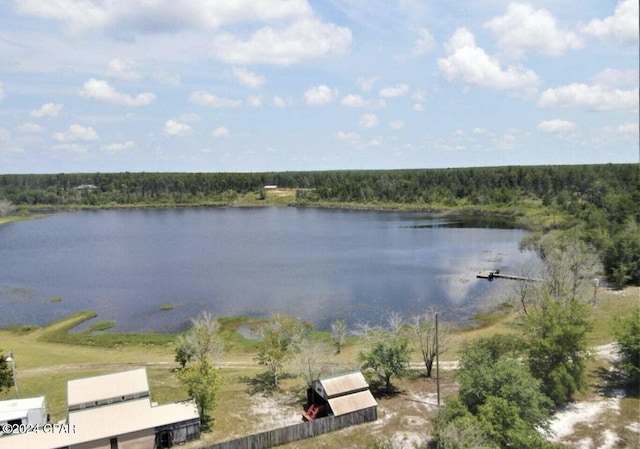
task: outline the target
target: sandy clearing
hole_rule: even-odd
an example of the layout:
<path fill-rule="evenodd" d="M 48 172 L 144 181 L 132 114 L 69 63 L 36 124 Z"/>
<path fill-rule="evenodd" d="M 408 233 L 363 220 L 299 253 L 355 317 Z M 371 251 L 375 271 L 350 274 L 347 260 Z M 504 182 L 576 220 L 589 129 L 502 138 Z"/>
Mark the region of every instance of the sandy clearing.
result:
<path fill-rule="evenodd" d="M 302 410 L 288 405 L 286 402 L 291 402 L 290 398 L 282 397 L 277 398 L 263 395 L 256 395 L 253 399 L 250 411 L 251 415 L 256 417 L 255 422 L 260 424 L 255 429 L 256 432 L 269 430 L 302 422 Z"/>
<path fill-rule="evenodd" d="M 618 349 L 616 343 L 610 343 L 605 345 L 601 345 L 593 348 L 595 355 L 598 359 L 601 359 L 613 363 L 618 357 Z"/>
<path fill-rule="evenodd" d="M 565 409 L 556 413 L 550 427 L 552 435 L 550 439 L 557 442 L 564 438 L 573 434 L 575 425 L 581 423 L 587 423 L 595 421 L 601 414 L 608 410 L 615 410 L 619 409 L 620 397 L 616 397 L 594 402 L 579 402 L 568 405 Z"/>

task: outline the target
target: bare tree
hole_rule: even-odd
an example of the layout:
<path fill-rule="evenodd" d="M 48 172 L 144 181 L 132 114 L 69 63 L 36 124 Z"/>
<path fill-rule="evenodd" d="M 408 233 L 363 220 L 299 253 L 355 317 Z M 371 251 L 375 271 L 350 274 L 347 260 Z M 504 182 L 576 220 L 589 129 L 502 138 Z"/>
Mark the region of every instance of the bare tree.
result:
<path fill-rule="evenodd" d="M 200 363 L 206 360 L 211 361 L 221 356 L 224 351 L 223 343 L 219 335 L 220 325 L 218 321 L 214 316 L 207 312 L 202 312 L 199 316 L 191 320 L 193 325 L 188 332 L 178 337 L 176 349 L 176 361 L 180 362 L 183 368 L 190 361 L 195 360 Z"/>
<path fill-rule="evenodd" d="M 530 309 L 536 308 L 539 303 L 542 296 L 540 292 L 543 284 L 540 278 L 539 269 L 536 270 L 532 265 L 524 265 L 520 271 L 520 275 L 524 279 L 516 281 L 510 283 L 509 288 L 506 289 L 504 301 L 510 304 L 524 316 L 528 314 Z"/>
<path fill-rule="evenodd" d="M 331 338 L 333 342 L 336 347 L 336 353 L 338 354 L 340 353 L 346 337 L 347 332 L 346 323 L 341 320 L 337 320 L 331 323 Z"/>
<path fill-rule="evenodd" d="M 551 298 L 568 298 L 572 300 L 583 298 L 590 289 L 592 279 L 601 268 L 599 260 L 595 250 L 578 238 L 577 231 L 572 233 L 557 236 L 552 234 L 547 235 L 541 242 L 539 252 L 546 266 L 546 271 L 544 275 L 544 286 Z"/>
<path fill-rule="evenodd" d="M 397 312 L 390 312 L 387 323 L 391 332 L 396 334 L 400 334 L 403 329 L 404 321 L 401 314 Z"/>
<path fill-rule="evenodd" d="M 328 346 L 321 342 L 312 340 L 307 337 L 302 339 L 299 345 L 299 349 L 294 358 L 295 370 L 298 376 L 302 378 L 306 383 L 308 387 L 312 386 L 313 381 L 318 379 L 328 373 L 328 358 L 330 350 Z"/>
<path fill-rule="evenodd" d="M 437 344 L 436 343 L 435 309 L 431 309 L 421 314 L 414 316 L 410 327 L 411 341 L 420 354 L 425 366 L 425 373 L 426 377 L 431 378 L 433 365 L 436 355 L 442 354 L 446 350 L 450 340 L 450 334 L 447 326 L 439 326 Z"/>
<path fill-rule="evenodd" d="M 5 216 L 10 215 L 15 212 L 15 208 L 12 202 L 8 200 L 4 199 L 0 199 L 0 216 Z"/>

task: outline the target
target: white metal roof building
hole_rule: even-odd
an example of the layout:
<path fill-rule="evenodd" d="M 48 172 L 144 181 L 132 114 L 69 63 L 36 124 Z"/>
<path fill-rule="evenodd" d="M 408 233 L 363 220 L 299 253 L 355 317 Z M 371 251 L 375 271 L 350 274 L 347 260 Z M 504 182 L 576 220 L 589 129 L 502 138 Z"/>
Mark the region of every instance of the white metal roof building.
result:
<path fill-rule="evenodd" d="M 47 423 L 47 414 L 45 398 L 43 395 L 39 397 L 0 401 L 0 425 L 5 424 L 23 424 L 34 425 Z M 0 434 L 3 432 L 0 427 Z"/>
<path fill-rule="evenodd" d="M 68 381 L 67 402 L 69 411 L 109 404 L 150 396 L 149 389 L 145 367 L 133 370 Z"/>
<path fill-rule="evenodd" d="M 119 447 L 117 449 L 142 448 L 154 449 L 166 441 L 174 444 L 192 440 L 199 437 L 200 427 L 200 417 L 195 403 L 191 401 L 154 406 L 150 401 L 146 372 L 145 368 L 136 370 L 70 381 L 68 383 L 68 397 L 75 408 L 69 406 L 68 419 L 64 424 L 58 425 L 48 424 L 40 427 L 39 431 L 16 435 L 7 435 L 0 437 L 0 449 L 15 449 L 19 448 L 40 449 L 78 449 Z"/>

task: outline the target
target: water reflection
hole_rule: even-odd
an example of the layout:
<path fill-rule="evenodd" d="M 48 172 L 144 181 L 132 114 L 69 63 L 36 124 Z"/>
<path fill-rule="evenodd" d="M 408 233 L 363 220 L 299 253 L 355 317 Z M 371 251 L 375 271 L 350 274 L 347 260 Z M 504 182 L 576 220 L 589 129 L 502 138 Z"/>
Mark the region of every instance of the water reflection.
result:
<path fill-rule="evenodd" d="M 474 275 L 485 268 L 510 270 L 536 260 L 535 253 L 518 251 L 518 242 L 527 232 L 486 223 L 419 213 L 280 208 L 227 208 L 82 211 L 0 227 L 0 326 L 25 322 L 42 324 L 80 310 L 97 310 L 100 319 L 116 321 L 115 330 L 172 331 L 182 329 L 203 309 L 217 315 L 264 315 L 279 311 L 313 321 L 322 328 L 336 318 L 346 319 L 352 325 L 358 322 L 380 323 L 390 310 L 408 315 L 435 306 L 461 317 L 484 298 L 495 293 L 497 286 L 477 280 Z M 162 304 L 176 305 L 171 311 L 159 310 Z M 63 297 L 62 302 L 50 303 L 51 297 Z M 10 292 L 30 292 L 22 296 Z"/>

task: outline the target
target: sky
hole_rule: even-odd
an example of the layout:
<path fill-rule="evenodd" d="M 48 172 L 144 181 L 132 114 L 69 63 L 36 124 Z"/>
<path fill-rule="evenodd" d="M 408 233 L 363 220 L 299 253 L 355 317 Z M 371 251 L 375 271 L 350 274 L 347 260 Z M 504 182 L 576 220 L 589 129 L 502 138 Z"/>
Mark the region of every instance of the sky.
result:
<path fill-rule="evenodd" d="M 7 0 L 0 2 L 0 173 L 142 172 L 241 172 L 468 167 L 481 166 L 639 162 L 639 0 L 556 0 L 455 2 L 434 0 Z"/>

